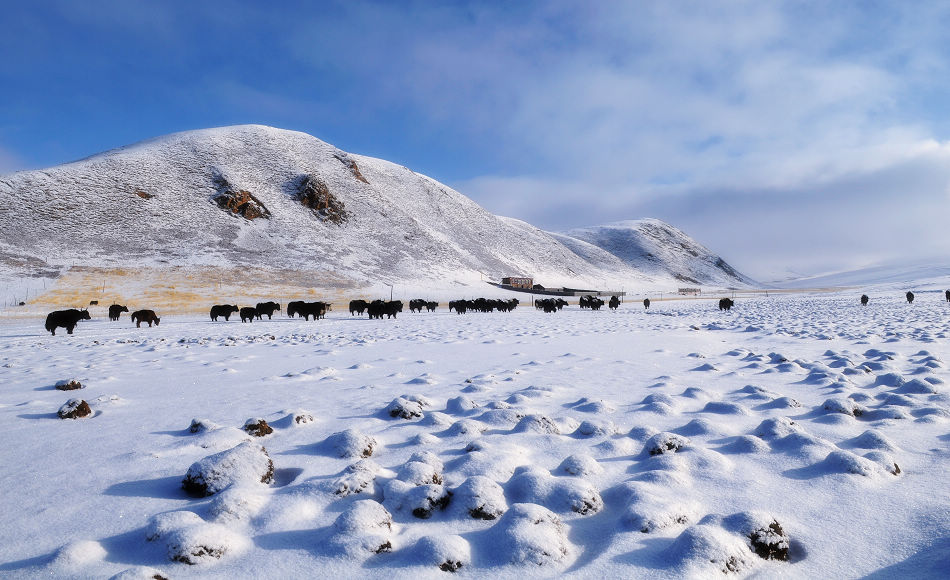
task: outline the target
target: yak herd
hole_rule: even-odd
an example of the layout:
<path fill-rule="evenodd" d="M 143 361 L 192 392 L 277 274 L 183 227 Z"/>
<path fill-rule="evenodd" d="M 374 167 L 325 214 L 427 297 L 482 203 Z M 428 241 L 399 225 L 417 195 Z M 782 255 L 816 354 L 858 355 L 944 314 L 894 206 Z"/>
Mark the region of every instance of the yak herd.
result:
<path fill-rule="evenodd" d="M 261 321 L 264 314 L 271 320 L 274 313 L 282 310 L 279 303 L 270 301 L 258 303 L 255 307 L 239 307 L 235 305 L 213 305 L 210 310 L 210 319 L 215 322 L 221 317 L 228 322 L 232 314 L 238 313 L 242 322 L 252 322 L 255 318 Z M 403 301 L 366 300 L 359 299 L 348 302 L 351 316 L 367 314 L 370 319 L 395 318 L 403 309 Z M 473 300 L 455 300 L 448 303 L 449 310 L 461 315 L 469 311 L 482 312 L 510 312 L 520 304 L 518 298 L 509 300 L 478 298 Z M 48 313 L 44 327 L 54 336 L 57 328 L 65 328 L 68 334 L 72 334 L 79 321 L 92 319 L 87 309 L 68 309 Z M 287 304 L 287 317 L 299 316 L 307 320 L 325 318 L 327 312 L 333 309 L 331 303 L 319 301 L 314 302 L 292 301 Z M 560 310 L 569 303 L 561 298 L 535 299 L 535 308 L 549 314 Z M 130 319 L 139 327 L 143 323 L 159 325 L 160 319 L 153 310 L 143 309 L 130 313 Z M 421 299 L 409 300 L 410 312 L 434 312 L 440 303 Z M 605 303 L 603 299 L 590 295 L 580 296 L 579 305 L 581 309 L 599 310 Z M 107 308 L 110 321 L 118 321 L 122 312 L 130 312 L 125 305 L 112 304 Z M 730 311 L 735 303 L 731 298 L 721 298 L 717 304 L 721 311 Z M 607 304 L 611 310 L 616 310 L 620 304 L 619 296 L 611 296 Z M 908 303 L 913 304 L 915 297 L 914 292 L 908 291 L 905 296 Z M 867 294 L 861 294 L 860 303 L 866 307 L 870 300 Z M 643 300 L 644 309 L 651 307 L 649 298 Z M 945 290 L 945 299 L 950 303 L 950 290 Z M 91 305 L 99 304 L 94 300 Z"/>

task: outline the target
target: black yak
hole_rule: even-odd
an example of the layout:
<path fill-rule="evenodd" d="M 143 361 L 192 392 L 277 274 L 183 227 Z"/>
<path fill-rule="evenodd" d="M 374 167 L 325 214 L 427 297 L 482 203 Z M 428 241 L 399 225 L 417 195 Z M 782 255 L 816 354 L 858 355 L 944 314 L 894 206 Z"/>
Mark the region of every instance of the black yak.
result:
<path fill-rule="evenodd" d="M 367 308 L 369 303 L 366 300 L 359 299 L 355 300 L 351 300 L 349 304 L 349 310 L 352 316 L 356 314 L 362 315 Z"/>
<path fill-rule="evenodd" d="M 722 310 L 729 311 L 734 305 L 734 301 L 729 298 L 722 298 L 719 302 L 719 309 Z"/>
<path fill-rule="evenodd" d="M 211 321 L 217 321 L 218 317 L 223 316 L 227 322 L 231 314 L 239 312 L 238 306 L 234 305 L 215 305 L 211 307 L 210 314 Z"/>
<path fill-rule="evenodd" d="M 618 296 L 614 295 L 610 299 L 608 303 L 608 307 L 612 310 L 616 310 L 619 306 L 620 305 L 620 301 Z"/>
<path fill-rule="evenodd" d="M 272 301 L 267 302 L 257 303 L 256 307 L 257 315 L 257 319 L 262 319 L 262 315 L 267 315 L 270 320 L 274 312 L 279 312 L 281 308 L 280 304 Z"/>
<path fill-rule="evenodd" d="M 109 306 L 108 313 L 109 318 L 111 321 L 115 321 L 119 320 L 121 312 L 130 312 L 126 306 L 114 304 Z"/>
<path fill-rule="evenodd" d="M 906 294 L 906 298 L 907 302 L 912 304 L 914 300 L 914 296 L 913 292 L 909 291 Z"/>
<path fill-rule="evenodd" d="M 869 297 L 865 294 L 863 294 L 860 299 L 861 304 L 865 306 L 867 305 L 869 301 Z"/>
<path fill-rule="evenodd" d="M 643 301 L 643 304 L 645 309 L 649 309 L 650 305 L 650 300 L 649 298 L 645 298 Z"/>
<path fill-rule="evenodd" d="M 240 316 L 242 323 L 247 322 L 253 322 L 253 320 L 258 314 L 256 308 L 252 307 L 241 307 L 239 311 Z"/>
<path fill-rule="evenodd" d="M 314 320 L 325 317 L 326 312 L 331 308 L 331 304 L 324 302 L 308 302 L 296 301 L 288 304 L 287 313 L 289 317 L 294 317 L 295 313 L 308 320 L 312 316 Z"/>
<path fill-rule="evenodd" d="M 75 327 L 79 320 L 90 320 L 91 318 L 87 310 L 68 309 L 68 310 L 55 311 L 48 314 L 45 324 L 45 328 L 55 336 L 55 329 L 58 327 L 63 327 L 67 329 L 67 334 L 72 334 Z"/>
<path fill-rule="evenodd" d="M 160 318 L 156 316 L 155 311 L 144 309 L 132 313 L 131 316 L 132 321 L 136 323 L 136 327 L 140 327 L 141 322 L 147 322 L 150 328 L 153 322 L 157 327 L 160 322 Z"/>

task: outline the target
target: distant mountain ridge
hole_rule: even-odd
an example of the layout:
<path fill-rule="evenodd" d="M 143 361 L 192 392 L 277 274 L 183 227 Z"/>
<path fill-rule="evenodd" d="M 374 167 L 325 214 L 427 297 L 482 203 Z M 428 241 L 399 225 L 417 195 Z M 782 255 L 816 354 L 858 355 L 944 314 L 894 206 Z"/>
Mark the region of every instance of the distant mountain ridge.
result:
<path fill-rule="evenodd" d="M 357 281 L 440 280 L 446 283 L 467 283 L 480 279 L 525 274 L 549 285 L 666 285 L 683 282 L 720 286 L 743 286 L 755 284 L 683 233 L 655 219 L 573 230 L 566 234 L 548 233 L 519 220 L 495 216 L 463 195 L 434 180 L 387 161 L 348 153 L 307 134 L 256 125 L 244 125 L 178 133 L 137 143 L 52 168 L 0 176 L 0 265 L 23 276 L 34 270 L 56 271 L 74 264 L 108 267 L 179 265 L 244 266 L 330 271 Z"/>

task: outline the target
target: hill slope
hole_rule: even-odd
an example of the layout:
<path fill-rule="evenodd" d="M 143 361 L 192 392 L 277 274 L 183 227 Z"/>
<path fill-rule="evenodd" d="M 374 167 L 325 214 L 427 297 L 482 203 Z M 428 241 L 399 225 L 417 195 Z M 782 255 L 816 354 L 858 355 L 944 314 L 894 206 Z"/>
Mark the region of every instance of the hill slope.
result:
<path fill-rule="evenodd" d="M 660 220 L 654 219 L 642 219 L 617 222 L 606 225 L 573 229 L 566 232 L 559 239 L 583 255 L 585 251 L 577 248 L 569 238 L 586 242 L 609 253 L 627 266 L 645 275 L 661 279 L 672 278 L 684 283 L 708 285 L 738 286 L 755 285 L 756 282 L 738 272 L 722 259 L 678 229 Z"/>
<path fill-rule="evenodd" d="M 515 274 L 530 274 L 547 284 L 593 284 L 608 280 L 650 284 L 667 278 L 663 269 L 643 269 L 616 248 L 586 244 L 540 230 L 523 222 L 494 216 L 463 195 L 434 180 L 387 161 L 349 154 L 307 134 L 254 125 L 183 132 L 150 140 L 45 170 L 21 172 L 0 178 L 0 259 L 9 268 L 30 272 L 63 270 L 75 264 L 112 268 L 195 265 L 235 268 L 254 267 L 329 272 L 359 283 L 438 279 L 450 284 Z M 671 271 L 691 260 L 674 247 L 662 256 L 677 256 Z"/>

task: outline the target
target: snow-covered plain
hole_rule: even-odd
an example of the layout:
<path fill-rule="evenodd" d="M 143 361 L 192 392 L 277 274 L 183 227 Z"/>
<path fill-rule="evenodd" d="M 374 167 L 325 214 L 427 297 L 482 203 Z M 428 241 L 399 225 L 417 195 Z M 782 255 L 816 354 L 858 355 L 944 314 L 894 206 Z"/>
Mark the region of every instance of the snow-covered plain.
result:
<path fill-rule="evenodd" d="M 0 413 L 5 441 L 0 452 L 0 577 L 127 577 L 447 577 L 452 569 L 461 577 L 756 577 L 767 578 L 944 577 L 950 568 L 950 372 L 950 305 L 937 292 L 920 292 L 912 305 L 898 291 L 875 296 L 865 309 L 850 292 L 742 298 L 732 312 L 720 312 L 713 301 L 656 301 L 648 311 L 629 301 L 616 312 L 579 311 L 575 305 L 550 316 L 524 306 L 509 314 L 428 314 L 403 313 L 395 320 L 370 321 L 335 312 L 317 323 L 279 317 L 250 324 L 165 315 L 159 327 L 137 329 L 127 319 L 82 321 L 73 336 L 49 336 L 39 320 L 3 320 L 0 326 Z M 60 419 L 56 412 L 73 397 L 86 400 L 94 414 L 82 419 Z M 184 493 L 182 482 L 200 472 L 218 493 L 198 498 Z M 752 549 L 752 537 L 788 554 L 788 561 L 761 559 Z M 262 417 L 274 433 L 252 438 L 241 427 Z M 83 389 L 63 392 L 53 386 L 63 379 L 78 379 Z"/>

